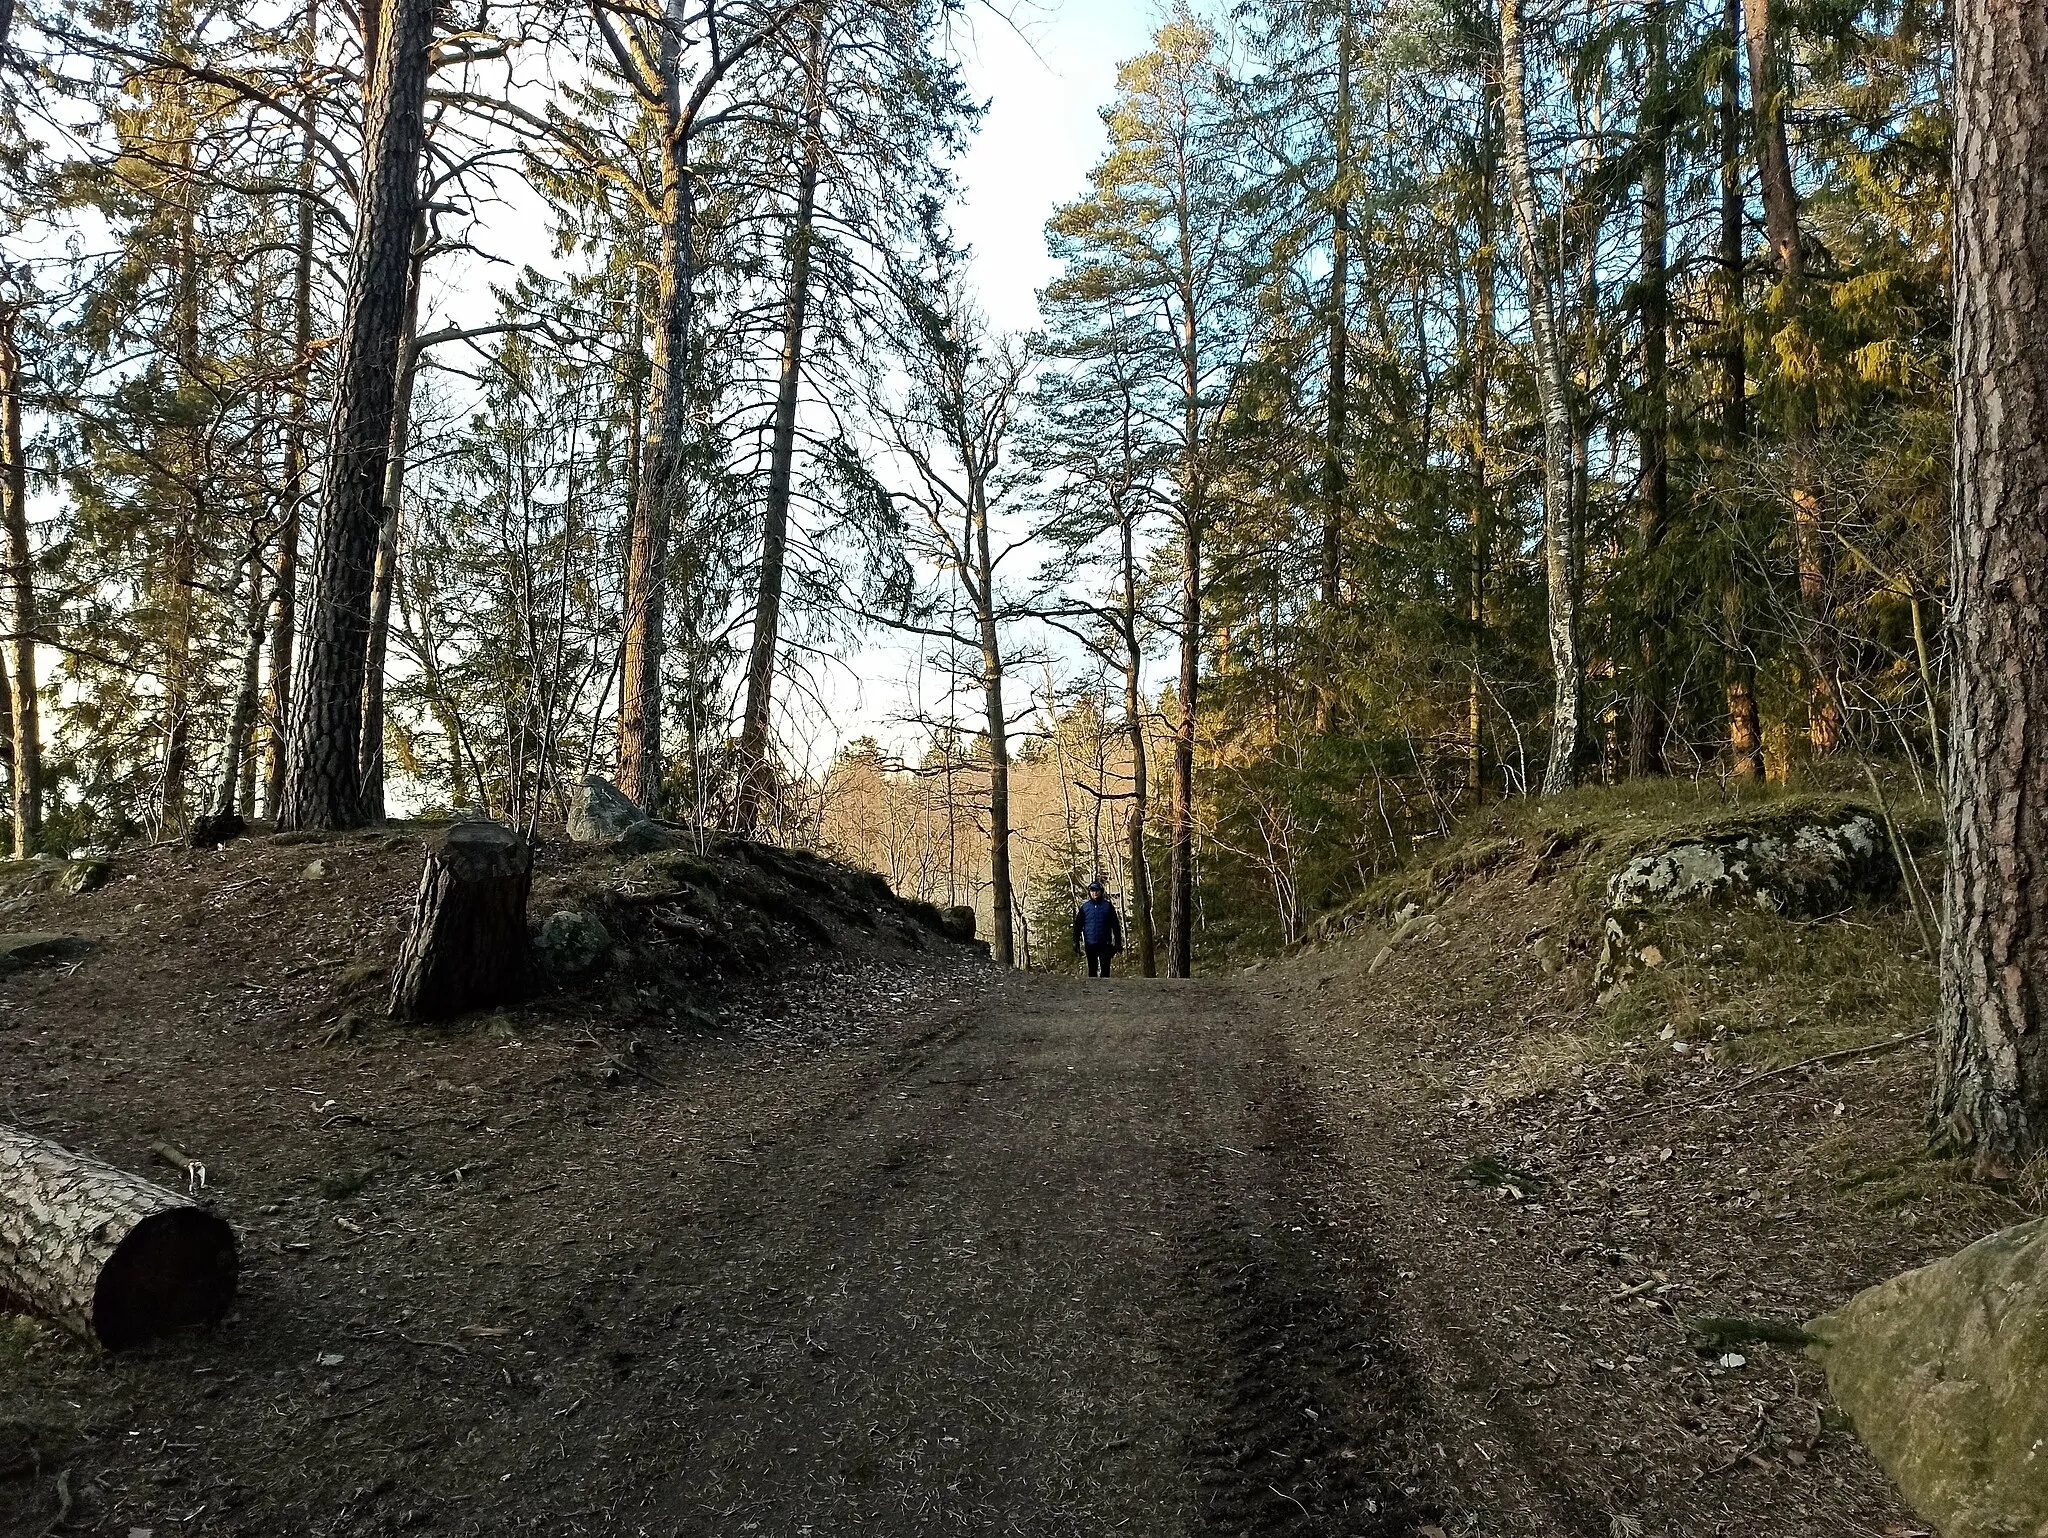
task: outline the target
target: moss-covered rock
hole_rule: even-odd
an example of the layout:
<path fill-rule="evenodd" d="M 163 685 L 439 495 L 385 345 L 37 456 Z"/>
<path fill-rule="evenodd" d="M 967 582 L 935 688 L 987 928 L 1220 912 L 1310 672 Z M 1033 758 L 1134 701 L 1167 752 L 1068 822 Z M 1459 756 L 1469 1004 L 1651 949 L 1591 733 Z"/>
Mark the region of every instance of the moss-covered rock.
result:
<path fill-rule="evenodd" d="M 2048 1219 L 2001 1231 L 1949 1258 L 1875 1286 L 1808 1327 L 1834 1396 L 1902 1493 L 1945 1538 L 2048 1538 Z"/>
<path fill-rule="evenodd" d="M 1726 826 L 1675 839 L 1636 854 L 1608 879 L 1608 907 L 1617 912 L 1720 899 L 1794 915 L 1811 915 L 1837 909 L 1860 897 L 1886 895 L 1896 887 L 1901 876 L 1879 817 L 1857 806 L 1816 809 L 1804 818 L 1780 815 L 1772 820 Z"/>

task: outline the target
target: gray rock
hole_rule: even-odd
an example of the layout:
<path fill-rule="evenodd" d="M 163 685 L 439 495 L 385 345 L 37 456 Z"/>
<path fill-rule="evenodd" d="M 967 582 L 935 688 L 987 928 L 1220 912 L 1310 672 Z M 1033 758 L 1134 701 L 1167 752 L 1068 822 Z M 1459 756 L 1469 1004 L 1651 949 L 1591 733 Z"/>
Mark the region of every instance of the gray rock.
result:
<path fill-rule="evenodd" d="M 2038 1220 L 1987 1237 L 1958 1254 L 1872 1287 L 1808 1327 L 1834 1396 L 1874 1455 L 1923 1518 L 1947 1538 L 2032 1538 L 2048 1532 L 2048 1220 Z"/>
<path fill-rule="evenodd" d="M 334 875 L 333 863 L 324 858 L 316 858 L 301 869 L 301 878 L 307 880 L 326 880 Z"/>
<path fill-rule="evenodd" d="M 115 872 L 110 862 L 90 858 L 72 860 L 66 863 L 52 884 L 52 890 L 63 895 L 80 895 L 94 891 L 106 885 Z"/>
<path fill-rule="evenodd" d="M 1866 812 L 1852 811 L 1807 823 L 1728 830 L 1674 843 L 1631 859 L 1608 882 L 1609 907 L 1617 912 L 1675 906 L 1703 900 L 1726 900 L 1791 915 L 1811 915 L 1833 911 L 1862 895 L 1882 895 L 1895 887 L 1900 875 L 1878 818 Z"/>
<path fill-rule="evenodd" d="M 940 930 L 949 938 L 962 943 L 972 942 L 976 937 L 977 922 L 975 909 L 968 905 L 956 905 L 940 909 Z"/>
<path fill-rule="evenodd" d="M 683 847 L 685 839 L 681 832 L 653 820 L 643 818 L 626 826 L 616 839 L 617 846 L 624 853 L 635 856 L 660 852 Z"/>
<path fill-rule="evenodd" d="M 579 910 L 563 910 L 551 914 L 542 925 L 536 940 L 536 954 L 547 976 L 559 982 L 568 982 L 589 976 L 600 968 L 609 957 L 613 942 L 608 930 L 596 916 Z"/>
<path fill-rule="evenodd" d="M 54 933 L 26 933 L 20 934 L 0 935 L 0 975 L 35 967 L 56 965 L 81 958 L 93 948 L 94 942 L 79 936 Z"/>
<path fill-rule="evenodd" d="M 646 820 L 645 814 L 612 783 L 600 776 L 588 775 L 572 794 L 567 817 L 567 833 L 572 842 L 589 844 L 608 843 L 620 837 L 627 828 Z"/>

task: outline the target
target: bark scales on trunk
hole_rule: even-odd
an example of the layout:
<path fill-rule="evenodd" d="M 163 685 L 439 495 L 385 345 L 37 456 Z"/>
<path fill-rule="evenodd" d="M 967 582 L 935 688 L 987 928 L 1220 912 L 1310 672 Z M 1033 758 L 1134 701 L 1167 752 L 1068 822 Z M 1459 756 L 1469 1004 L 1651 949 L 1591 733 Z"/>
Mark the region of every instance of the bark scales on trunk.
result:
<path fill-rule="evenodd" d="M 283 829 L 360 827 L 366 819 L 361 787 L 362 687 L 368 652 L 371 594 L 400 358 L 425 138 L 424 108 L 435 22 L 435 0 L 391 0 L 382 13 L 366 143 L 365 168 L 339 356 L 330 450 L 316 550 L 314 581 L 278 822 Z"/>
<path fill-rule="evenodd" d="M 217 1322 L 234 1299 L 239 1259 L 233 1234 L 225 1220 L 160 1187 L 43 1139 L 0 1125 L 0 1291 L 108 1350 L 124 1349 L 173 1330 Z"/>
<path fill-rule="evenodd" d="M 763 550 L 747 676 L 747 686 L 738 756 L 741 776 L 736 819 L 741 832 L 752 833 L 774 788 L 770 751 L 773 702 L 786 567 L 795 444 L 811 277 L 815 202 L 823 154 L 823 116 L 826 87 L 825 21 L 820 7 L 810 16 L 806 72 L 806 106 L 795 208 L 792 220 L 780 374 L 772 431 L 770 473 L 764 521 Z"/>
<path fill-rule="evenodd" d="M 441 1019 L 520 1000 L 529 990 L 533 963 L 526 913 L 532 873 L 532 850 L 518 833 L 494 822 L 457 823 L 438 838 L 429 850 L 410 930 L 395 965 L 390 1013 L 399 1019 Z"/>
<path fill-rule="evenodd" d="M 2005 1176 L 2048 1147 L 2048 744 L 2048 195 L 2048 8 L 1990 0 L 1960 0 L 1955 9 L 1956 104 L 1954 162 L 1955 344 L 1954 502 L 1949 623 L 1951 706 L 1947 788 L 1948 854 L 1935 1115 L 1940 1132 L 1974 1153 L 1980 1173 Z"/>
<path fill-rule="evenodd" d="M 1522 0 L 1505 0 L 1502 13 L 1502 45 L 1506 151 L 1512 200 L 1529 298 L 1528 308 L 1545 436 L 1545 510 L 1543 542 L 1547 601 L 1547 626 L 1554 676 L 1552 744 L 1542 789 L 1546 795 L 1568 790 L 1575 784 L 1583 687 L 1576 594 L 1574 434 L 1569 390 L 1557 326 L 1554 286 L 1544 248 L 1542 218 L 1529 152 L 1529 116 L 1525 88 Z"/>

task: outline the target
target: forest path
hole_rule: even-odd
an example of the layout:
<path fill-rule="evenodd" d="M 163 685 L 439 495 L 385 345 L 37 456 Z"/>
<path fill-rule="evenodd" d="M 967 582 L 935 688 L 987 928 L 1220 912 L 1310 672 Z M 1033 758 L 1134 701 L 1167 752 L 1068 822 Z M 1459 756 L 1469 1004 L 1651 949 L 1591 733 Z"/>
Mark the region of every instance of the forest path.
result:
<path fill-rule="evenodd" d="M 634 1311 L 673 1322 L 659 1354 L 623 1386 L 638 1403 L 608 1409 L 643 1476 L 650 1531 L 789 1534 L 1412 1534 L 1430 1522 L 1428 1494 L 1401 1434 L 1419 1390 L 1382 1310 L 1380 1264 L 1365 1235 L 1333 1227 L 1318 1192 L 1349 1179 L 1314 1118 L 1260 999 L 1245 982 L 1033 979 L 1009 980 L 875 1084 L 758 1148 L 694 1227 L 687 1279 L 650 1273 Z"/>

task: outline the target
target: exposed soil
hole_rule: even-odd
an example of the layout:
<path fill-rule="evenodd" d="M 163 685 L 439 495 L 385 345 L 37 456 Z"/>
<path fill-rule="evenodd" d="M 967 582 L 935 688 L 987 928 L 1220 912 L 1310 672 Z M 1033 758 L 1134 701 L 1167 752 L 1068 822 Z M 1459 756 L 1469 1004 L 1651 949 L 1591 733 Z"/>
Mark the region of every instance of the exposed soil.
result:
<path fill-rule="evenodd" d="M 1878 1106 L 1903 1057 L 1716 1111 L 1624 1121 L 1642 1092 L 1606 1068 L 1513 1106 L 1484 1102 L 1474 1087 L 1528 1033 L 1582 1005 L 1583 982 L 1541 974 L 1520 941 L 1542 890 L 1512 870 L 1468 890 L 1455 940 L 1410 945 L 1368 977 L 1374 942 L 1349 943 L 1245 977 L 1176 983 L 1006 977 L 882 903 L 863 921 L 845 883 L 797 917 L 782 886 L 634 940 L 636 960 L 608 985 L 441 1030 L 336 1022 L 373 1004 L 418 872 L 419 841 L 404 835 L 310 848 L 262 843 L 136 859 L 101 893 L 22 905 L 9 927 L 69 929 L 102 942 L 75 967 L 0 977 L 0 1118 L 140 1170 L 160 1136 L 208 1162 L 210 1200 L 243 1235 L 244 1296 L 226 1326 L 114 1358 L 0 1321 L 0 1533 L 70 1533 L 1019 1534 L 1032 1535 L 1907 1534 L 1911 1521 L 1849 1436 L 1824 1428 L 1816 1374 L 1791 1349 L 1746 1345 L 1741 1367 L 1695 1351 L 1685 1325 L 1701 1313 L 1799 1320 L 1928 1252 L 1939 1236 L 1880 1227 L 1786 1176 L 1819 1100 Z M 594 880 L 587 858 L 544 859 L 536 910 Z M 1454 1178 L 1484 1154 L 1529 1190 Z"/>

